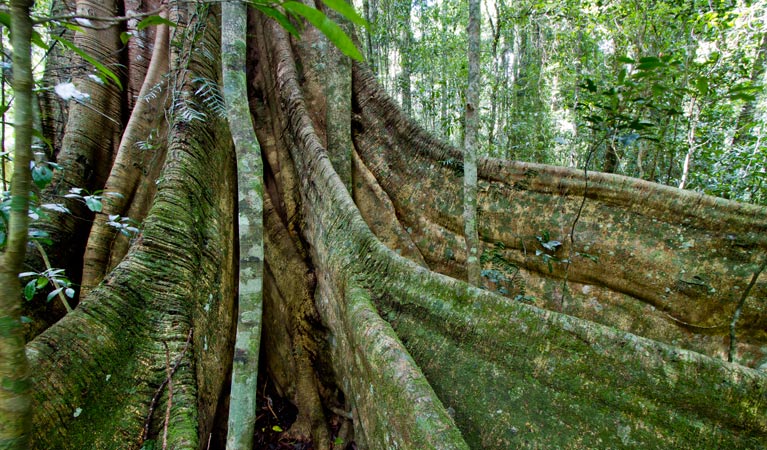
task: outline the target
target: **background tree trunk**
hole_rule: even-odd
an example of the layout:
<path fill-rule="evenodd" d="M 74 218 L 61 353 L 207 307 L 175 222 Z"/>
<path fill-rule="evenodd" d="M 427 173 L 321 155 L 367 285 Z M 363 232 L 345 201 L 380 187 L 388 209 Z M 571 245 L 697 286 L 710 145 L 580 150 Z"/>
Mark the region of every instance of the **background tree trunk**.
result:
<path fill-rule="evenodd" d="M 468 80 L 466 94 L 464 150 L 463 167 L 464 171 L 463 190 L 463 209 L 464 233 L 466 246 L 467 282 L 472 285 L 479 285 L 480 279 L 480 264 L 479 257 L 481 251 L 477 228 L 477 166 L 476 162 L 479 144 L 477 136 L 479 131 L 480 117 L 479 93 L 480 89 L 480 43 L 481 13 L 479 0 L 469 0 L 469 20 L 467 31 L 469 39 L 468 58 Z"/>

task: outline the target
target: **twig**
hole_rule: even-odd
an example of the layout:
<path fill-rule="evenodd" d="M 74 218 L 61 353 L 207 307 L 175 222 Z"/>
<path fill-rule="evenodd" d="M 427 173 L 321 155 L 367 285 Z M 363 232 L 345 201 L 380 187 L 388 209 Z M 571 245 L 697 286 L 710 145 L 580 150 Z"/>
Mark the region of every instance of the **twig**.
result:
<path fill-rule="evenodd" d="M 144 425 L 140 441 L 141 444 L 148 439 L 152 417 L 160 396 L 164 388 L 179 366 L 187 350 L 192 338 L 193 329 L 190 329 L 187 338 L 185 345 L 170 372 L 157 389 L 150 403 L 149 409 Z"/>
<path fill-rule="evenodd" d="M 562 294 L 560 300 L 560 311 L 564 305 L 564 300 L 568 290 L 569 269 L 573 259 L 575 244 L 574 234 L 576 226 L 580 218 L 587 199 L 587 195 L 589 184 L 588 169 L 591 159 L 597 148 L 604 140 L 603 139 L 592 146 L 587 156 L 584 167 L 584 188 L 581 202 L 576 215 L 572 223 L 569 235 L 570 241 L 570 246 L 564 273 L 562 289 Z"/>
<path fill-rule="evenodd" d="M 352 420 L 353 416 L 351 411 L 346 411 L 340 408 L 334 406 L 330 406 L 330 410 L 335 414 L 346 419 L 351 420 Z"/>
<path fill-rule="evenodd" d="M 279 421 L 279 419 L 278 417 L 272 408 L 272 402 L 271 397 L 266 397 L 267 402 L 267 406 L 270 412 L 271 412 L 275 419 Z"/>
<path fill-rule="evenodd" d="M 740 316 L 742 309 L 749 294 L 756 282 L 760 274 L 764 271 L 767 266 L 767 257 L 765 257 L 761 265 L 755 273 L 754 273 L 750 282 L 743 293 L 733 316 L 730 326 L 730 342 L 728 354 L 728 362 L 733 362 L 736 344 L 736 336 L 735 332 L 736 328 L 736 324 Z"/>
<path fill-rule="evenodd" d="M 84 15 L 75 13 L 56 16 L 47 16 L 49 17 L 37 16 L 33 17 L 33 21 L 35 24 L 39 24 L 56 21 L 60 22 L 65 21 L 76 21 L 79 26 L 85 28 L 102 29 L 91 25 L 85 25 L 76 19 L 84 19 L 89 21 L 104 22 L 110 23 L 110 26 L 125 21 L 157 15 L 164 9 L 162 8 L 151 11 L 123 16 L 118 16 L 112 17 L 106 16 Z"/>

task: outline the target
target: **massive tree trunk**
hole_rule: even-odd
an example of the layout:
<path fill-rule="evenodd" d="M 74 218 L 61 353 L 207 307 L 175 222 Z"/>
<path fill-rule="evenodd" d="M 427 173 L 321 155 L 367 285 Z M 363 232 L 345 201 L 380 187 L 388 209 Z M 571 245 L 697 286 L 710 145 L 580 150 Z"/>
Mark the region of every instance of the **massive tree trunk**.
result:
<path fill-rule="evenodd" d="M 551 447 L 751 448 L 767 440 L 767 376 L 751 367 L 765 364 L 767 274 L 760 273 L 767 250 L 767 210 L 623 177 L 490 159 L 479 160 L 478 220 L 485 290 L 465 285 L 465 251 L 461 213 L 462 174 L 454 166 L 461 153 L 427 135 L 402 114 L 364 66 L 332 65 L 317 77 L 310 62 L 326 61 L 333 49 L 318 33 L 307 33 L 299 44 L 273 23 L 254 15 L 249 22 L 249 101 L 264 163 L 264 275 L 263 364 L 280 392 L 295 402 L 300 414 L 290 432 L 326 449 L 332 441 L 328 422 L 351 424 L 358 448 L 480 448 Z M 173 3 L 169 17 L 177 23 L 169 76 L 171 89 L 166 160 L 158 179 L 155 200 L 128 255 L 68 315 L 28 344 L 27 351 L 34 376 L 34 445 L 39 448 L 140 448 L 147 439 L 166 441 L 167 448 L 202 448 L 221 439 L 221 425 L 226 423 L 226 387 L 232 363 L 236 311 L 236 180 L 231 132 L 216 106 L 216 94 L 203 80 L 220 80 L 218 10 L 213 6 Z M 732 342 L 734 363 L 725 362 Z"/>

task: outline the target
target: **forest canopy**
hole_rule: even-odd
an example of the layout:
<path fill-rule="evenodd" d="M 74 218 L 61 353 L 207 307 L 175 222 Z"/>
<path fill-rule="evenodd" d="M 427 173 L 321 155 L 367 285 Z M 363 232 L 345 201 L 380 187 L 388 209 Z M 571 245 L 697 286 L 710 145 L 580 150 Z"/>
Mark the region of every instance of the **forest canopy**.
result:
<path fill-rule="evenodd" d="M 487 0 L 482 3 L 482 83 L 480 117 L 480 155 L 617 173 L 740 201 L 767 204 L 767 144 L 764 140 L 767 120 L 767 96 L 764 91 L 767 44 L 767 3 L 747 0 L 717 0 L 521 1 Z M 455 143 L 462 142 L 466 71 L 467 9 L 462 0 L 363 0 L 360 5 L 372 27 L 363 34 L 366 56 L 382 84 L 414 119 L 431 131 Z"/>

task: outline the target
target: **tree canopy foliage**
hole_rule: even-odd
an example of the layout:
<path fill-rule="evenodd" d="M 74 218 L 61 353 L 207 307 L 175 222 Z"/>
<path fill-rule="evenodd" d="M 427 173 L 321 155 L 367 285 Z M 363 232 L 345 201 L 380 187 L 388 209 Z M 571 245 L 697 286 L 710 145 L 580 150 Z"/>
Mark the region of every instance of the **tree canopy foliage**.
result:
<path fill-rule="evenodd" d="M 767 44 L 767 7 L 764 2 L 739 0 L 707 1 L 690 0 L 608 1 L 487 0 L 483 2 L 482 58 L 483 80 L 479 152 L 492 156 L 618 173 L 740 201 L 767 204 L 767 148 L 764 139 L 767 121 L 767 96 L 764 91 Z M 386 89 L 403 102 L 413 103 L 411 116 L 434 132 L 459 143 L 463 132 L 461 113 L 465 100 L 467 11 L 464 2 L 454 0 L 432 1 L 364 0 L 364 6 L 373 27 L 366 37 L 368 57 Z"/>

